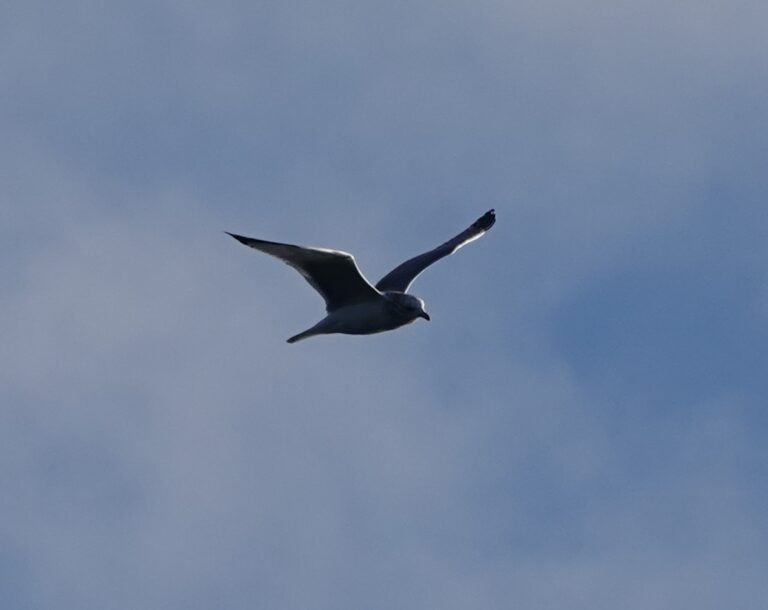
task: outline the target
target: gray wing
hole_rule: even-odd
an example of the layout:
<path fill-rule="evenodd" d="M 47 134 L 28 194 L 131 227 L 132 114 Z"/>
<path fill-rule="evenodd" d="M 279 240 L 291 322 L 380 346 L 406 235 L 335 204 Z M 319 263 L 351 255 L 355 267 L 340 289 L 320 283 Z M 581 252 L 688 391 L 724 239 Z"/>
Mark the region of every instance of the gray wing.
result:
<path fill-rule="evenodd" d="M 413 281 L 422 271 L 435 262 L 453 253 L 459 248 L 480 237 L 495 224 L 495 211 L 491 209 L 478 219 L 468 228 L 436 248 L 408 260 L 397 267 L 386 275 L 376 284 L 376 288 L 381 291 L 395 291 L 406 292 Z"/>
<path fill-rule="evenodd" d="M 381 294 L 370 284 L 360 272 L 352 255 L 344 252 L 326 249 L 304 247 L 261 240 L 228 233 L 226 233 L 243 244 L 276 257 L 294 268 L 319 292 L 326 302 L 326 310 L 331 311 L 353 303 L 380 298 Z"/>

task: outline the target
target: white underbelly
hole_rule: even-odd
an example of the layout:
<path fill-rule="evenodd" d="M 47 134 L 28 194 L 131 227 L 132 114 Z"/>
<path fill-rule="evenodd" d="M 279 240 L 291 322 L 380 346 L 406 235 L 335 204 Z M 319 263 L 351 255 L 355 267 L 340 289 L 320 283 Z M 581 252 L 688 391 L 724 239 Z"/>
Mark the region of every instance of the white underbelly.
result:
<path fill-rule="evenodd" d="M 374 302 L 347 306 L 330 313 L 326 319 L 335 332 L 350 334 L 371 334 L 393 329 L 403 325 L 408 322 L 397 318 L 390 313 L 384 303 Z"/>

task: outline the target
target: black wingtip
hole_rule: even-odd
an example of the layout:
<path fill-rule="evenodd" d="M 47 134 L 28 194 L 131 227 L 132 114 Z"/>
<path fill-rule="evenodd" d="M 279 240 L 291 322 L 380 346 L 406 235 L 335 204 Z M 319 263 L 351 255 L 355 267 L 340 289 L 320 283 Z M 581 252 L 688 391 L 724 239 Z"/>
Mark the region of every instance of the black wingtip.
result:
<path fill-rule="evenodd" d="M 224 231 L 224 233 L 230 236 L 240 242 L 247 245 L 247 238 L 243 236 L 231 233 L 227 231 Z"/>
<path fill-rule="evenodd" d="M 484 231 L 489 230 L 494 224 L 496 220 L 495 214 L 495 210 L 491 209 L 473 223 L 473 227 L 474 226 Z"/>

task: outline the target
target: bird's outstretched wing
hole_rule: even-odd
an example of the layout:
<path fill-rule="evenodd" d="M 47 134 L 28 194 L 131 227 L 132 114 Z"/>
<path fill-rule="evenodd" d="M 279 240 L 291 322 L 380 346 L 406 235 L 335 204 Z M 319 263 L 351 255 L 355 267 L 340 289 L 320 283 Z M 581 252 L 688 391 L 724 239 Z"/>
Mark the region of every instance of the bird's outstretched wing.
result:
<path fill-rule="evenodd" d="M 435 262 L 451 254 L 464 245 L 480 237 L 495 224 L 495 212 L 492 208 L 465 230 L 436 248 L 408 260 L 391 271 L 376 284 L 376 288 L 381 291 L 395 291 L 406 292 L 413 281 L 422 271 Z"/>
<path fill-rule="evenodd" d="M 255 239 L 226 232 L 232 237 L 247 246 L 276 257 L 296 269 L 324 298 L 328 312 L 353 303 L 380 298 L 381 294 L 369 283 L 359 270 L 352 255 L 345 252 L 318 248 L 310 248 Z"/>

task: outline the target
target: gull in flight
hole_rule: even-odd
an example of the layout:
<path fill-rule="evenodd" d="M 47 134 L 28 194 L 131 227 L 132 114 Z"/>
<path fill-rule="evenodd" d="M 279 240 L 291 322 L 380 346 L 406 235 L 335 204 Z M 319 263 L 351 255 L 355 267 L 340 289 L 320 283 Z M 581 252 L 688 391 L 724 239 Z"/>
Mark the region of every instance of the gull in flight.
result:
<path fill-rule="evenodd" d="M 312 327 L 288 339 L 289 344 L 316 335 L 336 333 L 359 335 L 371 334 L 398 328 L 421 318 L 429 321 L 430 317 L 424 309 L 425 302 L 421 299 L 406 292 L 415 278 L 427 267 L 480 237 L 495 224 L 495 213 L 492 209 L 479 218 L 469 227 L 441 245 L 406 261 L 387 274 L 374 286 L 363 276 L 351 254 L 337 250 L 305 247 L 273 242 L 227 233 L 242 244 L 276 257 L 296 269 L 325 300 L 327 316 Z"/>

